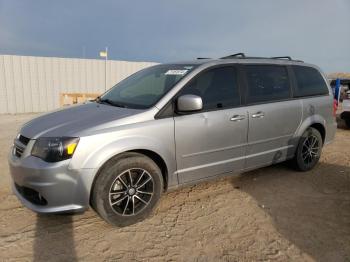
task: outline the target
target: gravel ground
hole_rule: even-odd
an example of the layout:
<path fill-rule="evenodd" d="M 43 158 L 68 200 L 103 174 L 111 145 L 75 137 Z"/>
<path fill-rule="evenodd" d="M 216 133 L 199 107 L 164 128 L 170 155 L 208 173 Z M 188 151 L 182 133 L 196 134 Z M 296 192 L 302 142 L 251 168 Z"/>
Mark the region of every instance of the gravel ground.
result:
<path fill-rule="evenodd" d="M 0 119 L 0 190 L 0 260 L 20 261 L 72 261 L 76 260 L 99 261 L 157 260 L 162 261 L 297 261 L 350 261 L 350 130 L 338 129 L 334 143 L 325 147 L 320 164 L 312 171 L 305 173 L 298 173 L 282 164 L 260 169 L 239 175 L 232 176 L 165 194 L 153 216 L 138 224 L 123 228 L 115 228 L 105 223 L 91 210 L 83 214 L 71 216 L 63 215 L 38 215 L 23 207 L 10 192 L 10 178 L 7 162 L 7 155 L 11 143 L 20 125 L 35 115 L 20 115 L 14 116 L 2 115 Z"/>

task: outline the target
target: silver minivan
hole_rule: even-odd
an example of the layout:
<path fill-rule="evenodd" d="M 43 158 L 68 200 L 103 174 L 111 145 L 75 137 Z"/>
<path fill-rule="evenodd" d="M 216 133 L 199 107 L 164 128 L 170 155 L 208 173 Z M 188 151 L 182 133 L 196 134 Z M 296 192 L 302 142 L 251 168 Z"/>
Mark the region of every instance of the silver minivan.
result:
<path fill-rule="evenodd" d="M 104 219 L 110 223 L 119 226 L 130 225 L 147 217 L 157 204 L 163 192 L 185 185 L 207 180 L 223 174 L 242 172 L 288 160 L 300 171 L 311 170 L 318 163 L 323 145 L 333 140 L 336 128 L 332 92 L 325 77 L 316 66 L 286 57 L 268 58 L 245 57 L 242 53 L 220 59 L 198 59 L 194 61 L 152 66 L 134 74 L 117 84 L 96 100 L 45 114 L 26 123 L 20 130 L 9 155 L 9 162 L 14 192 L 25 206 L 40 213 L 81 212 L 90 206 Z"/>

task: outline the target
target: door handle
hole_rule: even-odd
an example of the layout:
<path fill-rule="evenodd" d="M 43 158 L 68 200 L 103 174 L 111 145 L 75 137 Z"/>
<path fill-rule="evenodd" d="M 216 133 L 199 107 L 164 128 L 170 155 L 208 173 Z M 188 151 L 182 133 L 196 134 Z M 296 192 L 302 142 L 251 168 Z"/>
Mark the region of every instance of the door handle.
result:
<path fill-rule="evenodd" d="M 264 117 L 264 113 L 260 111 L 254 114 L 252 114 L 252 118 L 263 118 Z"/>
<path fill-rule="evenodd" d="M 235 115 L 231 117 L 230 121 L 240 121 L 245 119 L 245 116 L 243 115 Z"/>

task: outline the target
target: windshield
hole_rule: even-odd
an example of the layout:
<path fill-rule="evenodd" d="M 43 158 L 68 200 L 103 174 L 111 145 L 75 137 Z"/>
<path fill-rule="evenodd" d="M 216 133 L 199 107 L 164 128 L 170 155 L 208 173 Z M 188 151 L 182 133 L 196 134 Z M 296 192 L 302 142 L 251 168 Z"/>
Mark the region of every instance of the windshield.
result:
<path fill-rule="evenodd" d="M 192 70 L 194 69 L 195 65 L 181 64 L 167 64 L 165 65 L 158 65 L 147 68 L 137 72 L 114 86 L 110 90 L 97 100 L 97 102 L 105 103 L 114 106 L 141 109 L 152 107 L 157 102 L 181 79 Z"/>

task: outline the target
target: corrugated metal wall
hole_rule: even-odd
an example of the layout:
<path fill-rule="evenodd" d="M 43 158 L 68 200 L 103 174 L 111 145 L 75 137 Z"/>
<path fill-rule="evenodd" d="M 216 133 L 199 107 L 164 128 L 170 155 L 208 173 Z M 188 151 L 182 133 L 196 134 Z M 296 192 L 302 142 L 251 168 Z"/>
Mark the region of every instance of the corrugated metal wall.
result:
<path fill-rule="evenodd" d="M 15 56 L 11 55 L 0 55 L 0 114 L 8 113 L 12 114 L 19 113 L 42 112 L 54 109 L 59 107 L 59 99 L 60 93 L 65 92 L 72 93 L 76 92 L 87 93 L 103 93 L 105 89 L 105 61 L 92 59 L 61 58 L 47 57 Z M 147 62 L 133 62 L 108 60 L 107 63 L 107 88 L 109 88 L 129 75 L 141 69 L 156 64 Z"/>

